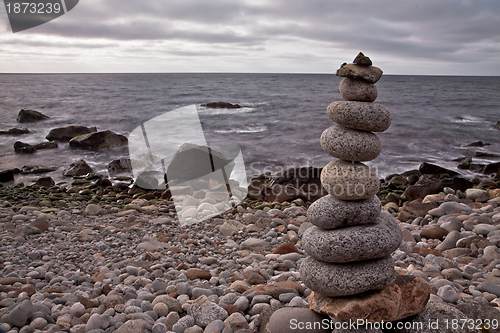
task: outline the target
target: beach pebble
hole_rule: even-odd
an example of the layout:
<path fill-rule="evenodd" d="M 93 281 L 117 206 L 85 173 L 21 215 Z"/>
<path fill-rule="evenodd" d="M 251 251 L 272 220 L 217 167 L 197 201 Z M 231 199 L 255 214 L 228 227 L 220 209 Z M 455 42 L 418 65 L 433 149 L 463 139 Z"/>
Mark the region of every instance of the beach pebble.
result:
<path fill-rule="evenodd" d="M 32 315 L 33 311 L 33 305 L 31 301 L 29 300 L 25 300 L 18 305 L 9 313 L 8 318 L 9 323 L 13 326 L 19 327 L 23 327 L 27 322 L 28 318 Z"/>
<path fill-rule="evenodd" d="M 466 190 L 465 193 L 466 198 L 475 201 L 481 202 L 485 202 L 489 200 L 490 198 L 489 193 L 485 190 L 484 190 L 472 188 Z"/>
<path fill-rule="evenodd" d="M 372 102 L 376 100 L 378 92 L 376 86 L 361 79 L 344 78 L 341 82 L 339 87 L 340 93 L 342 97 L 345 101 L 355 101 Z"/>
<path fill-rule="evenodd" d="M 437 208 L 429 210 L 428 214 L 429 214 L 436 217 L 440 217 L 444 215 L 448 214 L 453 211 L 466 212 L 464 213 L 468 214 L 472 212 L 472 208 L 464 204 L 456 202 L 444 202 Z"/>
<path fill-rule="evenodd" d="M 379 155 L 382 149 L 381 143 L 378 137 L 374 134 L 370 132 L 350 129 L 337 124 L 326 129 L 322 134 L 320 140 L 320 144 L 324 151 L 334 157 L 348 161 L 356 161 L 360 162 L 373 160 Z"/>
<path fill-rule="evenodd" d="M 383 132 L 389 128 L 391 123 L 391 114 L 382 104 L 376 103 L 371 103 L 352 101 L 338 101 L 330 104 L 327 108 L 327 113 L 330 119 L 339 124 L 347 128 L 372 132 Z"/>

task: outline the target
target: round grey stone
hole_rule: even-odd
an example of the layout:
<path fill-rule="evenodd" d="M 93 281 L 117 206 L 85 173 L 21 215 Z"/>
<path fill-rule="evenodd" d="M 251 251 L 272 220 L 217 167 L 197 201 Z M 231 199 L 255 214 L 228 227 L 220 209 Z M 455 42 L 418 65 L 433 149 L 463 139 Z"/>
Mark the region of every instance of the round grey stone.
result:
<path fill-rule="evenodd" d="M 308 308 L 300 308 L 287 307 L 276 310 L 269 319 L 268 328 L 268 332 L 273 333 L 327 333 L 331 332 L 331 329 L 326 328 L 321 324 L 326 321 L 328 324 L 330 320 L 329 317 L 319 314 Z"/>
<path fill-rule="evenodd" d="M 317 200 L 308 208 L 307 213 L 308 221 L 322 229 L 333 229 L 341 227 L 365 224 L 367 224 L 375 220 L 379 215 L 381 211 L 381 202 L 377 196 L 373 196 L 365 200 L 345 201 L 334 198 L 329 194 Z"/>
<path fill-rule="evenodd" d="M 382 132 L 388 129 L 391 123 L 391 114 L 382 104 L 353 101 L 337 101 L 330 104 L 327 108 L 327 113 L 331 120 L 347 128 L 373 132 Z"/>
<path fill-rule="evenodd" d="M 370 290 L 375 290 L 382 289 L 395 281 L 396 275 L 394 268 L 394 261 L 391 256 L 382 258 L 348 263 L 327 263 L 308 257 L 302 261 L 299 269 L 303 283 L 310 289 L 316 292 L 327 296 L 334 297 L 353 295 L 361 293 Z"/>
<path fill-rule="evenodd" d="M 33 305 L 31 301 L 29 300 L 25 300 L 18 305 L 9 313 L 8 317 L 9 323 L 13 326 L 19 327 L 23 327 L 26 323 L 29 317 L 32 315 L 33 311 Z"/>
<path fill-rule="evenodd" d="M 356 161 L 360 162 L 373 160 L 382 152 L 382 146 L 379 138 L 373 133 L 365 131 L 361 131 L 347 128 L 340 125 L 335 125 L 326 129 L 321 135 L 320 142 L 322 149 L 327 153 L 334 157 L 348 161 Z"/>
<path fill-rule="evenodd" d="M 358 200 L 367 199 L 377 194 L 379 189 L 380 183 L 376 170 L 360 162 L 350 162 L 342 160 L 334 160 L 324 167 L 321 174 L 321 182 L 326 191 L 335 198 L 342 200 Z"/>
<path fill-rule="evenodd" d="M 343 99 L 347 101 L 355 101 L 372 102 L 376 100 L 378 94 L 376 86 L 361 79 L 344 78 L 341 82 L 339 87 L 340 93 Z"/>
<path fill-rule="evenodd" d="M 321 261 L 332 263 L 343 263 L 371 259 L 386 257 L 396 250 L 401 243 L 402 239 L 402 232 L 395 218 L 388 212 L 382 211 L 377 219 L 373 224 L 353 226 L 331 230 L 327 230 L 321 229 L 316 226 L 307 229 L 302 238 L 302 245 L 305 252 L 314 258 Z"/>

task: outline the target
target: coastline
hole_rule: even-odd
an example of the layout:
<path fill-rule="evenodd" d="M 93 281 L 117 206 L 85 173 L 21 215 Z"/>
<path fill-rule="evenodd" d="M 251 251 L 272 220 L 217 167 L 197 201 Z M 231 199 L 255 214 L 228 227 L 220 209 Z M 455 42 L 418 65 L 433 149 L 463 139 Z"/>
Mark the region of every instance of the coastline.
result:
<path fill-rule="evenodd" d="M 8 330 L 15 325 L 79 332 L 95 329 L 101 332 L 138 332 L 137 327 L 176 330 L 181 324 L 200 332 L 209 324 L 239 328 L 241 332 L 263 332 L 270 316 L 278 309 L 306 309 L 310 291 L 301 284 L 298 267 L 305 256 L 299 239 L 309 225 L 306 212 L 310 203 L 299 198 L 279 203 L 248 199 L 221 215 L 190 226 L 180 227 L 173 203 L 160 191 L 145 191 L 129 186 L 133 181 L 124 177 L 110 181 L 92 175 L 71 177 L 71 184 L 40 186 L 9 185 L 0 187 L 0 265 L 1 321 Z M 499 179 L 468 184 L 473 190 L 455 190 L 449 187 L 451 176 L 439 168 L 431 176 L 416 176 L 420 180 L 426 179 L 424 189 L 438 191 L 412 201 L 405 201 L 401 198 L 415 179 L 416 172 L 390 177 L 382 186 L 379 195 L 386 210 L 395 216 L 403 230 L 404 241 L 393 255 L 398 273 L 423 278 L 431 284 L 432 295 L 425 312 L 433 316 L 444 311 L 458 319 L 491 320 L 500 316 L 500 192 Z M 207 322 L 199 316 L 201 309 L 212 309 L 216 314 Z M 23 304 L 38 310 L 37 315 L 23 315 Z"/>

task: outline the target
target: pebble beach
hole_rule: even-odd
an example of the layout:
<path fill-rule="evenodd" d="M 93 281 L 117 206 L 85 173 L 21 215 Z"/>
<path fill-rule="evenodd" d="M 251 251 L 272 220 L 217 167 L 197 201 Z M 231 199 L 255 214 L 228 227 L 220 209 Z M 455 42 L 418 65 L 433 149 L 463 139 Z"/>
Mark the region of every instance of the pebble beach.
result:
<path fill-rule="evenodd" d="M 312 224 L 308 222 L 307 209 L 310 203 L 299 199 L 289 202 L 277 203 L 245 201 L 220 216 L 190 226 L 180 227 L 173 203 L 153 192 L 144 191 L 119 185 L 102 189 L 83 177 L 77 177 L 69 184 L 45 187 L 37 185 L 27 186 L 20 184 L 0 187 L 0 322 L 5 332 L 131 332 L 226 332 L 266 332 L 272 312 L 282 308 L 306 320 L 312 315 L 307 308 L 311 291 L 302 283 L 298 268 L 305 255 L 301 245 L 301 236 Z M 462 193 L 446 187 L 441 193 L 426 196 L 422 201 L 434 209 L 408 214 L 408 209 L 389 202 L 383 208 L 397 218 L 405 217 L 405 222 L 398 220 L 404 240 L 392 255 L 398 273 L 423 278 L 431 285 L 431 298 L 425 310 L 414 321 L 446 314 L 450 318 L 467 318 L 492 321 L 500 318 L 500 189 L 473 189 Z M 490 332 L 499 332 L 491 327 Z"/>

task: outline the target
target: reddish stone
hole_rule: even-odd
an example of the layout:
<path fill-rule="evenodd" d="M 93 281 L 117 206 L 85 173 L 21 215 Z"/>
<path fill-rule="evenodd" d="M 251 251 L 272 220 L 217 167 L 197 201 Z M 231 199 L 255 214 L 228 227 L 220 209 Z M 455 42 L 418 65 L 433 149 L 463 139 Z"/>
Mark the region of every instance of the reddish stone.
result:
<path fill-rule="evenodd" d="M 424 280 L 418 277 L 403 275 L 397 275 L 395 283 L 381 290 L 373 291 L 352 296 L 329 298 L 313 291 L 309 299 L 310 308 L 319 313 L 331 316 L 343 321 L 354 321 L 361 319 L 372 322 L 393 321 L 417 314 L 423 310 L 429 299 L 431 289 L 429 284 Z"/>
<path fill-rule="evenodd" d="M 438 251 L 437 250 L 420 247 L 413 247 L 412 250 L 413 252 L 418 254 L 422 256 L 427 256 L 428 254 L 432 254 L 438 256 L 442 256 L 442 254 Z"/>
<path fill-rule="evenodd" d="M 253 284 L 262 284 L 266 283 L 267 280 L 257 271 L 250 271 L 248 270 L 243 272 L 243 275 L 247 281 Z"/>
<path fill-rule="evenodd" d="M 107 295 L 108 295 L 109 291 L 110 293 L 112 289 L 110 285 L 109 284 L 105 284 L 104 286 L 103 284 L 102 290 L 102 294 Z"/>
<path fill-rule="evenodd" d="M 420 232 L 420 236 L 429 239 L 442 239 L 448 234 L 447 230 L 441 227 L 437 226 L 426 226 L 422 228 Z"/>
<path fill-rule="evenodd" d="M 181 234 L 178 236 L 178 238 L 183 239 L 188 239 L 189 237 L 189 235 L 185 233 Z"/>
<path fill-rule="evenodd" d="M 199 269 L 190 269 L 187 273 L 187 277 L 191 280 L 198 279 L 196 278 L 208 280 L 212 277 L 209 271 L 207 271 Z"/>
<path fill-rule="evenodd" d="M 273 251 L 273 254 L 286 254 L 294 252 L 298 253 L 299 252 L 295 245 L 292 243 L 288 242 L 280 244 L 277 248 L 276 247 Z"/>
<path fill-rule="evenodd" d="M 287 293 L 294 292 L 302 295 L 305 289 L 299 283 L 292 281 L 282 281 L 276 283 L 272 285 L 258 285 L 254 286 L 246 291 L 243 295 L 245 296 L 255 291 L 256 292 L 261 295 L 269 295 L 279 300 L 279 295 L 283 293 Z"/>
<path fill-rule="evenodd" d="M 42 232 L 44 232 L 48 230 L 51 225 L 44 219 L 42 219 L 38 218 L 29 225 L 33 226 L 37 228 Z"/>

